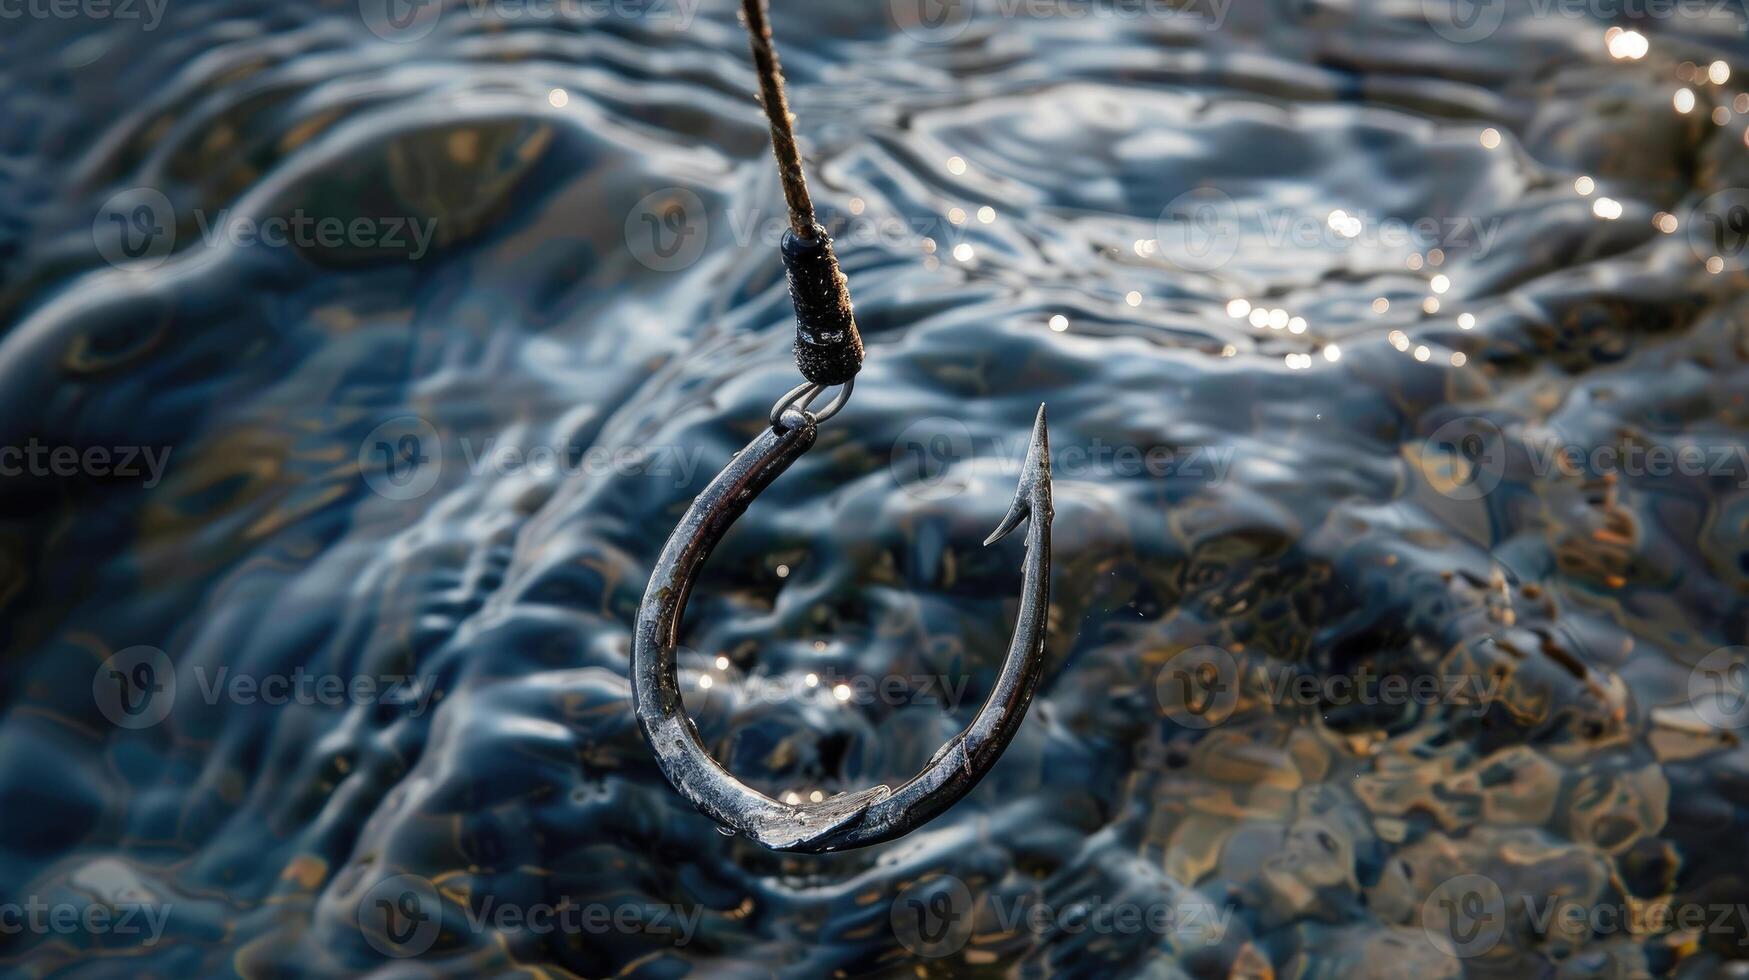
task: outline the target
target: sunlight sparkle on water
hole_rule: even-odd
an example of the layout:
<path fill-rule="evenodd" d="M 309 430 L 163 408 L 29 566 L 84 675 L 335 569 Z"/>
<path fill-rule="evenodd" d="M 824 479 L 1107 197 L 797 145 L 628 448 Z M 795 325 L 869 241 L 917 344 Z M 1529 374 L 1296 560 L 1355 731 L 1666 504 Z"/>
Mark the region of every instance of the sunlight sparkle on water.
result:
<path fill-rule="evenodd" d="M 1617 60 L 1640 60 L 1649 52 L 1649 41 L 1643 34 L 1633 30 L 1625 30 L 1619 27 L 1610 27 L 1605 34 L 1606 47 L 1610 55 Z"/>

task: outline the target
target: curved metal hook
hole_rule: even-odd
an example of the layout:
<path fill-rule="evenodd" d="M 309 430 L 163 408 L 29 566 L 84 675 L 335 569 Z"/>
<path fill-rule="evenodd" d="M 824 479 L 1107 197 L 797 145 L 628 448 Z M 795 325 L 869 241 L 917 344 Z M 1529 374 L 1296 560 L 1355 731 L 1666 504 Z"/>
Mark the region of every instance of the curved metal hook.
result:
<path fill-rule="evenodd" d="M 768 429 L 741 451 L 695 500 L 666 543 L 640 608 L 635 634 L 631 679 L 636 715 L 665 775 L 682 795 L 719 823 L 778 851 L 826 852 L 864 846 L 900 837 L 930 821 L 966 795 L 995 764 L 1025 716 L 1042 673 L 1049 598 L 1050 528 L 1053 514 L 1046 414 L 1041 404 L 1017 490 L 1007 514 L 984 544 L 995 543 L 1030 517 L 1020 608 L 1009 651 L 993 688 L 969 726 L 939 749 L 920 773 L 894 790 L 884 785 L 811 803 L 786 804 L 744 785 L 711 757 L 685 710 L 678 682 L 676 652 L 680 623 L 695 575 L 726 531 L 760 493 L 813 445 L 818 432 L 811 415 L 793 410 L 784 417 L 784 427 Z"/>

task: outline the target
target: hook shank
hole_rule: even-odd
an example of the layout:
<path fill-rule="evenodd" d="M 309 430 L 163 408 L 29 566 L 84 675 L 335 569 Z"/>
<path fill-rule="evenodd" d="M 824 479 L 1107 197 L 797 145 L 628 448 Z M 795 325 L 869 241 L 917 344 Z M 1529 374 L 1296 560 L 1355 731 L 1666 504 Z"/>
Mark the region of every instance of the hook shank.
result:
<path fill-rule="evenodd" d="M 1008 653 L 992 690 L 968 727 L 943 746 L 919 774 L 896 789 L 879 786 L 813 803 L 785 804 L 746 786 L 711 757 L 685 710 L 679 687 L 676 654 L 681 619 L 696 573 L 731 525 L 766 487 L 812 446 L 818 434 L 812 416 L 793 410 L 784 417 L 785 427 L 762 431 L 700 494 L 665 544 L 641 606 L 635 632 L 631 678 L 634 704 L 639 723 L 667 778 L 683 796 L 719 823 L 776 850 L 822 852 L 858 847 L 893 839 L 918 828 L 956 803 L 992 768 L 1021 724 L 1042 675 L 1049 602 L 1050 527 L 1052 518 L 1049 452 L 1045 413 L 1041 406 L 1015 498 L 993 541 L 1028 521 L 1020 610 Z"/>

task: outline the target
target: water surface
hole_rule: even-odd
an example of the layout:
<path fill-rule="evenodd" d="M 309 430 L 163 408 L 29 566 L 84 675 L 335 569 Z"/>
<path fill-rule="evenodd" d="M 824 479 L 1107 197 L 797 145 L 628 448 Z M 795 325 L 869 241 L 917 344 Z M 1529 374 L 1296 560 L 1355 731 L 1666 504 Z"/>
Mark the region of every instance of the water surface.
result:
<path fill-rule="evenodd" d="M 0 962 L 24 975 L 557 975 L 1740 976 L 1749 921 L 1691 929 L 1537 929 L 1550 894 L 1588 910 L 1748 902 L 1749 759 L 1733 716 L 1694 702 L 1749 629 L 1749 349 L 1742 235 L 1706 230 L 1749 201 L 1749 58 L 1736 4 L 1698 16 L 1601 19 L 1554 3 L 1484 6 L 1479 24 L 1422 2 L 982 5 L 928 24 L 884 3 L 775 0 L 774 20 L 821 215 L 836 230 L 870 354 L 851 405 L 743 519 L 705 570 L 687 620 L 689 708 L 719 759 L 770 794 L 829 794 L 907 778 L 974 712 L 1004 655 L 1019 584 L 1019 541 L 977 546 L 1005 509 L 1036 407 L 1048 402 L 1056 467 L 1055 571 L 1048 672 L 1027 722 L 995 772 L 951 813 L 902 841 L 836 856 L 777 855 L 716 830 L 665 784 L 629 712 L 628 639 L 648 571 L 677 516 L 793 382 L 778 190 L 733 3 L 417 9 L 405 22 L 375 2 L 168 2 L 160 19 L 22 17 L 3 29 L 0 143 L 0 444 L 139 450 L 136 471 L 9 474 L 0 551 L 6 701 L 0 728 L 0 877 L 11 900 L 162 912 L 161 935 L 34 929 L 0 937 Z M 1504 940 L 1483 950 L 1439 943 L 1441 899 L 1477 895 L 1473 874 L 1498 890 Z M 1369 676 L 1432 680 L 1434 697 L 1362 700 L 1320 682 Z M 1681 473 L 1626 461 L 1628 449 L 1702 454 Z M 1134 929 L 1087 924 L 1123 908 L 1171 912 Z M 501 914 L 580 909 L 560 930 Z"/>

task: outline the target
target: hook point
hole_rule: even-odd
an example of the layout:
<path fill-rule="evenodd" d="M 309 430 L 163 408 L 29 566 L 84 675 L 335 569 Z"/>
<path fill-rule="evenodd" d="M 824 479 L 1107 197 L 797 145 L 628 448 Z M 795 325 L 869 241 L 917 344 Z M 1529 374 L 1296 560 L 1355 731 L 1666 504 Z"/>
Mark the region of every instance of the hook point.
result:
<path fill-rule="evenodd" d="M 1050 465 L 1046 407 L 1042 402 L 1035 419 L 1031 440 L 1022 472 L 1011 506 L 998 526 L 984 541 L 985 546 L 991 545 L 1005 537 L 1019 526 L 1022 521 L 1032 516 L 1035 498 L 1041 497 L 1040 488 L 1044 489 L 1043 499 L 1048 502 L 1048 490 L 1050 482 Z"/>

